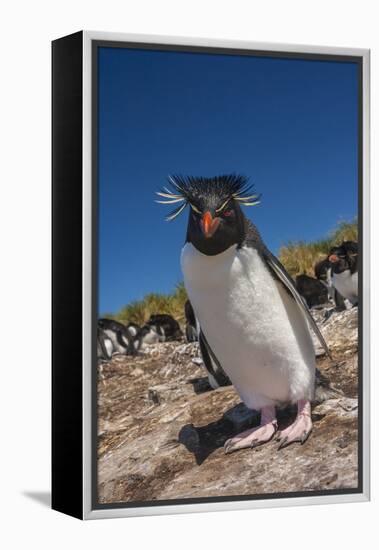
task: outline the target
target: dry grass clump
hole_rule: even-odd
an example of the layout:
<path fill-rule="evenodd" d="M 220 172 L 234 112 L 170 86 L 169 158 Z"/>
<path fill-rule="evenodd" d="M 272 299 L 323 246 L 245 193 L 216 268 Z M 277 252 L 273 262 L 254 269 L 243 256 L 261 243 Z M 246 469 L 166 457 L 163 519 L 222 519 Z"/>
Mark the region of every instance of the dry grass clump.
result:
<path fill-rule="evenodd" d="M 115 319 L 126 324 L 132 322 L 142 325 L 146 323 L 152 314 L 167 314 L 171 315 L 179 322 L 184 322 L 184 305 L 187 298 L 187 294 L 183 283 L 179 283 L 171 294 L 151 293 L 146 295 L 142 300 L 134 301 L 123 307 L 116 315 L 108 315 L 109 318 Z"/>
<path fill-rule="evenodd" d="M 317 262 L 325 258 L 332 246 L 338 245 L 345 240 L 349 240 L 358 241 L 358 225 L 356 219 L 350 222 L 343 221 L 338 224 L 336 228 L 330 233 L 329 237 L 316 241 L 308 243 L 302 241 L 294 242 L 290 242 L 279 250 L 279 259 L 292 277 L 303 274 L 314 276 L 314 267 Z"/>

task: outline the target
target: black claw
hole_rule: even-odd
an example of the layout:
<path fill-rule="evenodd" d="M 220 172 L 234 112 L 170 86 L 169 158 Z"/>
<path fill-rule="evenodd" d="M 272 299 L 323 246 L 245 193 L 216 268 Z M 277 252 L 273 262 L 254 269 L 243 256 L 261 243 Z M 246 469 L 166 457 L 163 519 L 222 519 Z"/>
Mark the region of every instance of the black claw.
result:
<path fill-rule="evenodd" d="M 287 443 L 288 439 L 287 435 L 282 441 L 281 439 L 281 442 L 278 448 L 278 450 L 279 450 L 285 447 L 291 443 Z"/>
<path fill-rule="evenodd" d="M 228 444 L 227 441 L 224 445 L 224 452 L 225 454 L 229 454 L 233 452 L 245 449 L 250 447 L 248 445 L 238 446 L 238 442 L 233 444 L 234 443 L 229 442 Z M 254 440 L 251 446 L 254 447 L 258 446 L 261 443 L 257 440 Z M 259 442 L 255 445 L 254 446 L 254 441 Z"/>
<path fill-rule="evenodd" d="M 307 431 L 305 429 L 301 437 L 288 441 L 288 437 L 284 438 L 278 448 L 278 450 L 286 447 L 293 443 L 299 442 L 302 445 L 306 442 L 311 432 L 312 431 Z"/>
<path fill-rule="evenodd" d="M 226 454 L 230 454 L 239 450 L 241 450 L 245 448 L 243 447 L 238 447 L 235 445 L 230 445 L 225 448 L 224 446 L 224 453 Z"/>
<path fill-rule="evenodd" d="M 300 441 L 301 443 L 302 446 L 307 440 L 308 439 L 311 432 L 311 430 L 308 431 L 304 430 Z"/>
<path fill-rule="evenodd" d="M 224 444 L 224 452 L 225 454 L 229 454 L 237 450 L 236 448 L 235 450 L 235 444 L 233 444 L 229 441 Z"/>
<path fill-rule="evenodd" d="M 225 454 L 228 454 L 229 450 L 231 446 L 230 443 L 226 442 L 224 445 L 224 450 Z"/>
<path fill-rule="evenodd" d="M 292 444 L 297 442 L 301 442 L 301 439 L 299 438 L 294 439 L 289 441 L 287 436 L 283 441 L 281 445 L 280 445 L 278 449 L 281 449 L 286 447 Z"/>

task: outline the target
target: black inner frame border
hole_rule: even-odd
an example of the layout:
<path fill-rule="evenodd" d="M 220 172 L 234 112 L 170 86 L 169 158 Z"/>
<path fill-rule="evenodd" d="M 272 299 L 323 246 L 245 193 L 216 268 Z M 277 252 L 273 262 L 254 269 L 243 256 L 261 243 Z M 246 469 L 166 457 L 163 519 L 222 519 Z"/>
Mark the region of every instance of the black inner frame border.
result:
<path fill-rule="evenodd" d="M 363 222 L 362 218 L 363 208 L 363 56 L 292 52 L 269 50 L 242 49 L 230 47 L 200 46 L 104 40 L 91 40 L 91 75 L 92 125 L 91 135 L 92 155 L 91 161 L 92 173 L 92 240 L 91 280 L 92 284 L 91 371 L 91 494 L 92 510 L 120 509 L 177 505 L 251 501 L 303 497 L 306 505 L 306 497 L 357 494 L 363 493 L 363 413 L 362 409 L 363 391 L 363 294 L 362 290 L 363 274 Z M 347 62 L 357 64 L 358 106 L 358 228 L 359 263 L 358 350 L 358 486 L 354 488 L 323 490 L 267 493 L 263 494 L 208 497 L 147 501 L 118 502 L 102 504 L 98 502 L 98 477 L 97 473 L 98 461 L 97 455 L 98 449 L 97 367 L 96 336 L 98 312 L 98 223 L 99 216 L 98 202 L 98 49 L 103 47 L 129 49 L 177 52 L 237 56 L 244 56 L 316 61 Z"/>

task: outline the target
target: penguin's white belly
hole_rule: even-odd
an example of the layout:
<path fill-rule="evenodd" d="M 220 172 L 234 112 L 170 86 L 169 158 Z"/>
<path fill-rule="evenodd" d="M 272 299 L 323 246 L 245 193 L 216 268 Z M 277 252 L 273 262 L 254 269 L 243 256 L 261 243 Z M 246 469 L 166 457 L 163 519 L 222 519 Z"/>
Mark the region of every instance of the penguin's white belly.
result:
<path fill-rule="evenodd" d="M 350 270 L 347 270 L 339 274 L 333 274 L 332 280 L 333 284 L 339 293 L 345 298 L 346 298 L 354 305 L 358 302 L 358 272 L 351 274 Z"/>
<path fill-rule="evenodd" d="M 312 398 L 314 387 L 315 355 L 309 330 L 305 318 L 291 296 L 272 276 L 256 250 L 252 248 L 237 249 L 235 245 L 217 256 L 208 256 L 201 253 L 187 242 L 182 251 L 181 261 L 185 285 L 201 327 L 211 347 L 247 407 L 258 409 L 264 406 Z"/>
<path fill-rule="evenodd" d="M 110 357 L 112 356 L 113 350 L 113 345 L 111 340 L 107 338 L 104 340 L 104 344 L 107 352 Z"/>

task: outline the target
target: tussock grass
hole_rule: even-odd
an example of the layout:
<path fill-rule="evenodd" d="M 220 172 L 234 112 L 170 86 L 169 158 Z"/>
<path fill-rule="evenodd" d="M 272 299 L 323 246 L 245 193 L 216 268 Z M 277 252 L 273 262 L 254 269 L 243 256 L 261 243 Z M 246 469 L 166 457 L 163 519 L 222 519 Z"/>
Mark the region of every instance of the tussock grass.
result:
<path fill-rule="evenodd" d="M 126 324 L 132 322 L 142 325 L 146 323 L 152 314 L 168 314 L 173 316 L 179 323 L 184 322 L 184 305 L 187 298 L 187 294 L 183 283 L 179 283 L 171 294 L 151 293 L 146 295 L 142 300 L 134 301 L 123 307 L 117 314 L 107 317 L 117 320 Z"/>
<path fill-rule="evenodd" d="M 349 240 L 358 241 L 358 227 L 357 220 L 355 219 L 349 222 L 345 221 L 340 222 L 334 230 L 326 238 L 316 241 L 307 243 L 302 241 L 290 242 L 281 248 L 279 252 L 279 259 L 293 278 L 303 273 L 314 277 L 314 265 L 319 261 L 325 258 L 331 247 L 341 244 L 345 240 Z"/>

